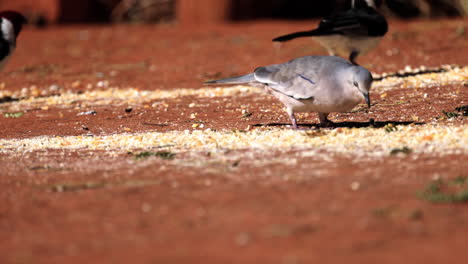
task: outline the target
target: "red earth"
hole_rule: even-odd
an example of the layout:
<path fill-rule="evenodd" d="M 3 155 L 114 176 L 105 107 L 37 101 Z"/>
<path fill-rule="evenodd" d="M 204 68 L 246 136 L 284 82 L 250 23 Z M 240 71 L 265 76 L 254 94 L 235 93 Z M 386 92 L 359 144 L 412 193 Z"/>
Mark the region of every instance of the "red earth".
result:
<path fill-rule="evenodd" d="M 119 152 L 114 156 L 102 150 L 65 149 L 3 152 L 0 148 L 0 257 L 0 263 L 129 263 L 397 263 L 437 263 L 460 262 L 468 258 L 468 211 L 466 202 L 444 201 L 435 202 L 418 194 L 440 178 L 448 192 L 460 187 L 449 184 L 468 177 L 467 152 L 413 154 L 361 159 L 331 153 L 331 159 L 297 156 L 293 150 L 259 154 L 252 150 L 228 150 L 221 159 L 214 159 L 210 153 L 179 152 L 172 161 L 153 157 L 136 161 L 133 153 Z M 132 87 L 139 90 L 173 90 L 179 88 L 201 88 L 206 80 L 248 73 L 259 66 L 283 62 L 299 56 L 326 53 L 322 48 L 310 40 L 302 39 L 278 47 L 270 42 L 275 36 L 312 27 L 317 22 L 253 21 L 247 23 L 211 26 L 141 25 L 94 26 L 88 25 L 27 29 L 21 34 L 15 55 L 2 73 L 1 91 L 10 91 L 14 96 L 1 98 L 0 139 L 10 140 L 44 136 L 104 135 L 121 133 L 182 131 L 192 129 L 194 121 L 183 113 L 198 112 L 205 125 L 216 130 L 240 130 L 262 126 L 287 129 L 289 121 L 280 104 L 272 98 L 255 96 L 211 98 L 186 97 L 146 102 L 142 104 L 94 105 L 97 115 L 76 116 L 89 108 L 56 106 L 20 109 L 24 114 L 20 118 L 5 117 L 15 100 L 26 101 L 28 97 L 60 95 L 66 91 L 78 93 L 96 89 L 100 81 L 122 89 Z M 398 71 L 408 66 L 438 67 L 445 64 L 468 65 L 468 19 L 440 19 L 433 21 L 391 21 L 391 30 L 374 51 L 357 59 L 362 65 L 377 73 Z M 383 94 L 372 94 L 373 107 L 371 113 L 359 109 L 353 113 L 332 114 L 330 118 L 340 126 L 358 125 L 367 126 L 370 114 L 379 127 L 392 122 L 405 124 L 413 121 L 451 126 L 467 125 L 466 116 L 449 119 L 441 113 L 468 104 L 468 90 L 465 84 L 427 86 L 413 91 L 397 87 Z M 299 122 L 303 128 L 314 128 L 318 121 L 314 114 L 304 114 Z M 266 162 L 278 158 L 296 158 L 296 163 Z M 155 103 L 167 105 L 167 109 L 145 107 Z M 243 117 L 239 109 L 248 109 L 253 115 Z M 196 161 L 203 161 L 203 166 L 187 165 Z M 127 106 L 133 107 L 130 113 L 124 112 Z M 419 100 L 417 94 L 427 94 Z M 274 111 L 262 112 L 265 107 Z M 260 167 L 255 161 L 265 162 Z"/>

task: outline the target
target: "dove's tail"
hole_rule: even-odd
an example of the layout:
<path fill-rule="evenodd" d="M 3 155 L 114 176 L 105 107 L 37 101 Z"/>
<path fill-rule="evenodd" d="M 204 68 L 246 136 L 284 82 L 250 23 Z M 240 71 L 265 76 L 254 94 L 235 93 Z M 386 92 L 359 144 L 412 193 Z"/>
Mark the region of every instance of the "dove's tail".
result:
<path fill-rule="evenodd" d="M 214 80 L 205 82 L 205 84 L 239 84 L 255 82 L 256 80 L 253 73 L 245 75 L 236 77 L 235 77 L 217 80 Z"/>
<path fill-rule="evenodd" d="M 297 38 L 304 37 L 308 37 L 320 35 L 316 30 L 311 30 L 313 31 L 305 31 L 293 33 L 281 36 L 274 39 L 271 41 L 278 42 L 282 42 L 291 40 Z"/>

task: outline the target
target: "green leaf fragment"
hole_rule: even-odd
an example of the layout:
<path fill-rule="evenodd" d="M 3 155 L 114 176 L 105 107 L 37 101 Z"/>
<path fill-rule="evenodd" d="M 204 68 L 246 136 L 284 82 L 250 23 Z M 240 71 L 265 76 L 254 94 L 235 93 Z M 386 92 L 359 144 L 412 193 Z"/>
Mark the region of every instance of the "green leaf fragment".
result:
<path fill-rule="evenodd" d="M 17 112 L 13 113 L 5 113 L 3 114 L 5 118 L 17 118 L 21 117 L 26 113 L 22 112 Z"/>
<path fill-rule="evenodd" d="M 170 160 L 174 158 L 176 154 L 171 152 L 165 151 L 151 152 L 147 151 L 149 152 L 142 152 L 134 155 L 134 159 L 139 160 L 148 158 L 153 156 L 161 158 L 161 159 Z"/>

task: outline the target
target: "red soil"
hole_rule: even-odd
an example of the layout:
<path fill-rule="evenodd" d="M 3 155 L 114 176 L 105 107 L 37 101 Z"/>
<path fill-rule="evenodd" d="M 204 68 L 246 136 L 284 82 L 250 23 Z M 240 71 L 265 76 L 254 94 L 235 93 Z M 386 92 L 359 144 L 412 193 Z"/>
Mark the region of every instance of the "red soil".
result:
<path fill-rule="evenodd" d="M 467 258 L 468 211 L 465 204 L 435 204 L 417 196 L 434 178 L 451 179 L 468 174 L 467 154 L 443 156 L 437 154 L 358 161 L 337 155 L 328 162 L 315 157 L 300 158 L 297 166 L 275 163 L 260 168 L 249 161 L 217 163 L 204 167 L 187 167 L 180 164 L 190 154 L 182 153 L 173 162 L 154 158 L 136 162 L 127 154 L 111 156 L 104 152 L 54 150 L 46 153 L 39 151 L 0 156 L 0 263 L 108 263 L 349 263 L 437 263 L 460 262 Z M 201 87 L 204 80 L 247 73 L 258 66 L 282 62 L 299 56 L 325 53 L 321 47 L 306 39 L 288 43 L 279 49 L 269 41 L 277 35 L 311 27 L 315 22 L 255 22 L 206 28 L 167 26 L 77 26 L 50 28 L 43 30 L 27 29 L 20 37 L 16 54 L 2 74 L 5 90 L 16 91 L 34 85 L 44 90 L 56 83 L 64 90 L 85 91 L 87 84 L 107 79 L 112 86 L 129 87 L 145 90 Z M 169 112 L 136 106 L 131 113 L 124 113 L 124 107 L 98 106 L 96 116 L 75 116 L 80 111 L 57 108 L 33 109 L 20 118 L 0 118 L 0 138 L 7 139 L 49 135 L 69 135 L 122 133 L 124 126 L 134 132 L 192 129 L 188 116 L 180 117 L 179 112 L 198 111 L 209 127 L 216 129 L 243 129 L 250 125 L 289 122 L 279 103 L 272 99 L 251 97 L 227 98 L 232 104 L 228 107 L 223 98 L 218 100 L 188 98 L 168 100 Z M 434 21 L 392 22 L 389 34 L 373 52 L 358 59 L 361 64 L 378 73 L 398 70 L 407 66 L 453 64 L 468 65 L 466 33 L 460 33 L 468 20 L 440 20 Z M 442 113 L 467 103 L 467 87 L 443 86 L 419 89 L 417 93 L 428 93 L 427 99 L 416 99 L 405 89 L 392 89 L 384 99 L 374 93 L 372 114 L 377 122 L 397 121 L 406 122 L 418 115 L 419 122 L 451 123 L 446 120 L 438 120 Z M 357 122 L 367 122 L 369 114 L 362 112 L 331 115 L 335 122 L 346 122 L 351 114 Z M 253 116 L 242 119 L 236 110 L 246 104 Z M 310 126 L 318 121 L 312 113 L 299 122 Z M 208 104 L 206 108 L 188 109 L 189 102 Z M 274 111 L 260 115 L 258 109 L 269 104 Z M 466 117 L 459 117 L 452 124 L 466 124 Z M 457 89 L 462 90 L 458 96 L 444 96 Z M 291 156 L 295 153 L 271 153 L 277 155 Z"/>

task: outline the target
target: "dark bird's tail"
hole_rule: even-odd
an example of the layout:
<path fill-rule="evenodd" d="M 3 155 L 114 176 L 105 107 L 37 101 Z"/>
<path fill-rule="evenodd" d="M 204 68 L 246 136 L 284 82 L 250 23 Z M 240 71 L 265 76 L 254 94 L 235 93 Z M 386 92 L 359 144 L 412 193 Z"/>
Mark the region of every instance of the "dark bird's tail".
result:
<path fill-rule="evenodd" d="M 248 83 L 256 81 L 253 73 L 245 75 L 236 77 L 221 79 L 217 80 L 213 80 L 205 82 L 205 84 L 237 84 Z"/>
<path fill-rule="evenodd" d="M 282 42 L 291 40 L 297 38 L 303 37 L 307 37 L 316 36 L 317 34 L 315 30 L 311 30 L 313 31 L 307 31 L 297 32 L 281 36 L 274 39 L 272 41 L 278 42 Z"/>

